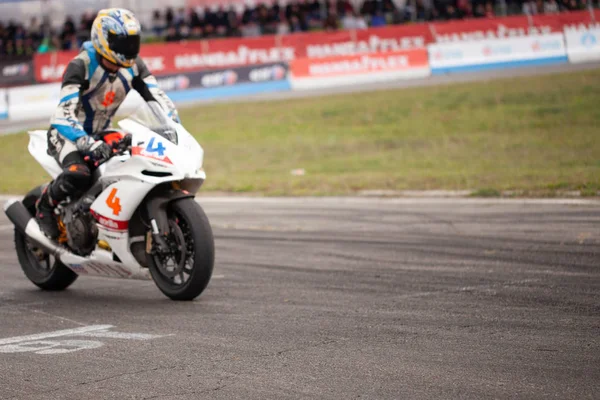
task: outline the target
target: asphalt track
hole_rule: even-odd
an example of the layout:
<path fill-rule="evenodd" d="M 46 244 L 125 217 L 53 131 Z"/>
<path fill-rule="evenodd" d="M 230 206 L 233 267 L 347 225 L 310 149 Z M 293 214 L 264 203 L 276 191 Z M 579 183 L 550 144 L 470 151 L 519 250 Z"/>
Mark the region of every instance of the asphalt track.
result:
<path fill-rule="evenodd" d="M 305 98 L 359 93 L 403 88 L 447 85 L 459 83 L 487 81 L 492 80 L 531 76 L 548 75 L 559 73 L 574 72 L 594 70 L 600 68 L 600 61 L 580 64 L 562 64 L 530 67 L 510 68 L 499 70 L 488 70 L 464 73 L 436 75 L 431 77 L 416 79 L 400 79 L 393 81 L 341 86 L 332 88 L 264 93 L 250 95 L 192 101 L 176 104 L 180 108 L 185 108 L 217 103 L 229 103 L 269 101 L 279 101 L 297 98 Z M 29 121 L 0 121 L 0 135 L 16 133 L 29 129 L 39 128 L 46 130 L 50 116 L 49 115 Z"/>
<path fill-rule="evenodd" d="M 217 256 L 214 278 L 205 292 L 195 302 L 177 303 L 164 298 L 152 282 L 81 278 L 65 293 L 40 292 L 22 276 L 13 249 L 12 232 L 4 216 L 0 217 L 0 399 L 26 399 L 451 399 L 517 398 L 536 399 L 597 399 L 600 392 L 600 201 L 507 201 L 464 199 L 200 199 L 215 229 Z"/>

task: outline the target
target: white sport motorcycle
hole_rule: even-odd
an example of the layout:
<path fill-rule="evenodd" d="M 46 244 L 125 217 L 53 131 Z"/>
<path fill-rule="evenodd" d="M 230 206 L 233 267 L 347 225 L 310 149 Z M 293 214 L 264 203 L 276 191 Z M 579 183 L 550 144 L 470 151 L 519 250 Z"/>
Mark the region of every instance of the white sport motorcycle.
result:
<path fill-rule="evenodd" d="M 174 300 L 192 300 L 202 293 L 211 279 L 214 263 L 214 239 L 209 221 L 194 196 L 206 178 L 203 168 L 203 149 L 184 127 L 170 120 L 158 106 L 144 103 L 131 117 L 118 122 L 122 131 L 113 131 L 103 135 L 103 140 L 112 143 L 115 155 L 95 169 L 93 187 L 76 201 L 61 203 L 57 208 L 60 236 L 55 242 L 42 233 L 35 219 L 35 204 L 45 186 L 33 189 L 21 200 L 8 201 L 4 210 L 15 227 L 15 245 L 20 264 L 26 276 L 37 286 L 46 290 L 63 290 L 73 283 L 79 275 L 86 275 L 140 279 L 152 279 L 164 294 Z M 46 131 L 31 131 L 30 135 L 29 152 L 54 179 L 63 171 L 48 151 Z"/>

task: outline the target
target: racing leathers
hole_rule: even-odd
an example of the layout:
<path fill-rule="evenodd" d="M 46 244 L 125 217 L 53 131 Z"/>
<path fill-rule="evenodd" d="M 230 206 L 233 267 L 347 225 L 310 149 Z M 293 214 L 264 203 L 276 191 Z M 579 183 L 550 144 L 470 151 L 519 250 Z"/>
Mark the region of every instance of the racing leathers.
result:
<path fill-rule="evenodd" d="M 36 216 L 43 231 L 54 240 L 59 236 L 59 232 L 54 211 L 56 205 L 69 197 L 71 201 L 80 196 L 92 186 L 92 173 L 86 160 L 88 156 L 105 159 L 110 156 L 110 148 L 102 142 L 95 139 L 94 135 L 110 128 L 113 117 L 131 89 L 135 89 L 145 101 L 156 101 L 173 119 L 178 120 L 177 112 L 174 105 L 164 92 L 158 87 L 156 79 L 149 71 L 142 59 L 138 57 L 132 68 L 121 68 L 116 72 L 110 72 L 102 66 L 101 58 L 90 42 L 85 42 L 78 56 L 68 64 L 63 77 L 59 104 L 51 120 L 51 126 L 48 132 L 48 151 L 63 168 L 63 173 L 48 185 L 38 203 Z"/>

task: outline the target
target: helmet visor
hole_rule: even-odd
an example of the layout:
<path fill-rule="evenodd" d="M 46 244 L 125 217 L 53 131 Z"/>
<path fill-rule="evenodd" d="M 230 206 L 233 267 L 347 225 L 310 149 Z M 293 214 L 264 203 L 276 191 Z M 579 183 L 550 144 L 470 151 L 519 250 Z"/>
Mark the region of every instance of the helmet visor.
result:
<path fill-rule="evenodd" d="M 116 53 L 123 55 L 126 59 L 134 59 L 138 56 L 140 49 L 140 35 L 118 35 L 110 33 L 109 32 L 108 39 L 109 48 Z"/>

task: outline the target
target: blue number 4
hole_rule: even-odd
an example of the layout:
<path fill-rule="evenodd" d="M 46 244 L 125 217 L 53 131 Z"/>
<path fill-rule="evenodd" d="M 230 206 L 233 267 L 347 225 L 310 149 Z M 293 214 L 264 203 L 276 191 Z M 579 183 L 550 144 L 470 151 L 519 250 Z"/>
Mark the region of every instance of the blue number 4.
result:
<path fill-rule="evenodd" d="M 149 153 L 158 153 L 159 156 L 163 156 L 166 149 L 163 145 L 162 142 L 158 142 L 158 143 L 155 148 L 154 146 L 155 138 L 151 138 L 145 150 Z"/>

